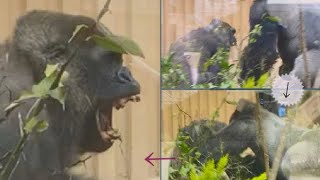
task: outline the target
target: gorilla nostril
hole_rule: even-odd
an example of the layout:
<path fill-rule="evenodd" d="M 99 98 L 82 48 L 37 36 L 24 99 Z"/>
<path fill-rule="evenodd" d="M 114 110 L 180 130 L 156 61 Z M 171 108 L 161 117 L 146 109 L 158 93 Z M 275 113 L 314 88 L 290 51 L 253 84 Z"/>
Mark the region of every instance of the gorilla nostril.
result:
<path fill-rule="evenodd" d="M 123 68 L 119 70 L 117 75 L 120 82 L 125 83 L 132 82 L 133 80 L 132 76 L 130 72 L 127 68 Z"/>

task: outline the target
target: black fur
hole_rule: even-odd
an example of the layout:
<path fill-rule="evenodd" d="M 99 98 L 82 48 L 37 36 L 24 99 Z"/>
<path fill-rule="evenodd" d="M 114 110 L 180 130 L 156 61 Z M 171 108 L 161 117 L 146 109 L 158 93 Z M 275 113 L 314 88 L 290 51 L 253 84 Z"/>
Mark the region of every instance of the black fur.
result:
<path fill-rule="evenodd" d="M 245 80 L 250 77 L 254 77 L 257 81 L 260 77 L 260 76 L 269 71 L 276 62 L 277 57 L 278 59 L 277 46 L 278 32 L 282 27 L 275 21 L 267 17 L 266 17 L 258 23 L 262 26 L 261 31 L 261 35 L 254 34 L 249 36 L 256 41 L 249 43 L 248 46 L 244 49 L 243 53 L 240 59 L 240 63 L 241 71 L 240 76 L 241 80 Z"/>

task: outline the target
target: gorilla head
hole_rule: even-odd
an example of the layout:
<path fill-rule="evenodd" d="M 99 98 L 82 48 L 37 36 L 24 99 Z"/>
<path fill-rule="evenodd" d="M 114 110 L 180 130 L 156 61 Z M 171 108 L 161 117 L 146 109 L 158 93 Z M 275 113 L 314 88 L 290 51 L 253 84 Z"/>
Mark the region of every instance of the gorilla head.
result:
<path fill-rule="evenodd" d="M 82 133 L 82 138 L 86 145 L 86 150 L 102 151 L 109 147 L 109 143 L 116 137 L 113 137 L 111 124 L 112 120 L 112 107 L 119 109 L 128 101 L 133 100 L 134 96 L 140 93 L 140 88 L 139 84 L 132 76 L 129 70 L 123 66 L 122 55 L 102 48 L 97 45 L 91 40 L 75 45 L 74 44 L 68 45 L 67 42 L 72 35 L 77 25 L 84 24 L 91 27 L 95 22 L 90 18 L 79 16 L 67 16 L 63 14 L 53 13 L 48 13 L 44 11 L 33 11 L 18 20 L 14 36 L 12 45 L 15 51 L 15 59 L 9 61 L 22 61 L 29 67 L 33 74 L 36 82 L 44 77 L 44 70 L 47 64 L 58 63 L 63 63 L 77 47 L 79 49 L 73 57 L 74 59 L 67 70 L 70 74 L 70 78 L 65 84 L 67 93 L 66 102 L 66 109 L 74 115 L 81 114 L 85 124 L 87 133 Z M 104 35 L 104 32 L 98 28 L 95 33 L 99 35 Z M 96 119 L 96 111 L 98 111 L 97 120 L 97 124 L 95 123 Z M 86 101 L 87 97 L 91 102 Z M 92 143 L 90 146 L 86 143 Z M 81 122 L 77 119 L 78 123 Z"/>
<path fill-rule="evenodd" d="M 177 40 L 171 45 L 170 49 L 170 53 L 173 53 L 173 62 L 176 64 L 181 64 L 184 72 L 187 76 L 189 83 L 188 85 L 195 84 L 212 82 L 217 83 L 218 79 L 218 75 L 219 69 L 218 65 L 213 65 L 206 70 L 204 70 L 204 63 L 208 60 L 217 52 L 219 48 L 229 51 L 231 46 L 236 45 L 236 39 L 234 35 L 236 30 L 227 23 L 216 19 L 212 20 L 210 24 L 204 27 L 193 30 L 187 34 Z M 180 86 L 186 86 L 185 84 Z"/>
<path fill-rule="evenodd" d="M 48 64 L 63 63 L 72 58 L 66 70 L 69 74 L 68 80 L 64 83 L 66 96 L 65 101 L 65 110 L 55 99 L 48 99 L 45 103 L 45 107 L 39 118 L 49 121 L 49 127 L 45 132 L 30 139 L 24 151 L 27 161 L 21 160 L 13 179 L 45 179 L 58 178 L 47 170 L 64 173 L 65 169 L 77 160 L 79 153 L 86 152 L 101 152 L 111 147 L 113 141 L 121 137 L 112 129 L 112 110 L 123 108 L 128 101 L 139 101 L 140 85 L 133 77 L 128 69 L 123 66 L 122 55 L 100 47 L 92 40 L 88 40 L 69 44 L 68 41 L 78 25 L 92 26 L 96 22 L 92 19 L 87 17 L 70 15 L 45 11 L 32 11 L 19 18 L 8 51 L 8 56 L 1 56 L 0 63 L 2 69 L 0 73 L 0 79 L 4 78 L 0 88 L 1 95 L 0 100 L 0 117 L 3 113 L 3 108 L 10 104 L 13 99 L 17 99 L 23 91 L 31 90 L 33 84 L 38 83 L 44 76 L 44 70 Z M 20 112 L 23 118 L 32 105 L 29 101 L 10 113 L 6 120 L 0 124 L 0 144 L 6 148 L 0 148 L 0 157 L 7 153 L 6 149 L 13 149 L 19 138 L 19 120 L 17 116 Z M 94 33 L 101 36 L 106 35 L 106 29 L 99 23 Z M 59 179 L 70 179 L 60 174 Z"/>

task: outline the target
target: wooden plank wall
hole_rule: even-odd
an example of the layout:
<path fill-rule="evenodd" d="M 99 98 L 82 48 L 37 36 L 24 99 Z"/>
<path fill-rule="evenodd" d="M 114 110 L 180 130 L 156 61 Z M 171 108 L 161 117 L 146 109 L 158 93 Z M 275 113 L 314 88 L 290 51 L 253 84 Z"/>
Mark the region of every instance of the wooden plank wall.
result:
<path fill-rule="evenodd" d="M 113 0 L 111 3 L 111 14 L 106 14 L 101 21 L 115 33 L 127 36 L 135 40 L 142 48 L 146 56 L 145 60 L 135 57 L 127 57 L 125 62 L 130 68 L 142 87 L 141 102 L 133 105 L 129 104 L 123 111 L 114 113 L 114 125 L 122 132 L 123 143 L 116 142 L 113 147 L 106 152 L 98 155 L 93 158 L 87 163 L 86 168 L 80 166 L 81 173 L 86 173 L 92 175 L 101 180 L 109 179 L 114 180 L 136 180 L 157 178 L 159 174 L 159 165 L 152 167 L 143 160 L 149 153 L 154 152 L 155 156 L 159 156 L 160 151 L 160 147 L 159 143 L 160 139 L 160 104 L 159 64 L 160 50 L 160 0 Z M 0 38 L 1 42 L 10 36 L 14 26 L 16 18 L 23 14 L 28 10 L 37 9 L 48 9 L 66 13 L 86 15 L 95 18 L 99 10 L 103 7 L 105 0 L 0 0 Z"/>
<path fill-rule="evenodd" d="M 248 34 L 249 30 L 249 11 L 253 0 L 183 0 L 163 0 L 162 7 L 162 51 L 162 55 L 166 55 L 170 47 L 170 44 L 174 42 L 178 38 L 182 36 L 190 31 L 199 27 L 203 27 L 210 23 L 214 19 L 220 19 L 228 23 L 235 28 L 237 32 L 236 37 L 239 45 L 241 40 L 245 38 Z M 246 44 L 245 40 L 242 47 L 232 48 L 231 55 L 230 59 L 234 60 L 238 60 L 238 53 Z"/>
<path fill-rule="evenodd" d="M 220 107 L 219 112 L 219 120 L 223 122 L 228 122 L 230 117 L 235 109 L 235 105 L 231 105 L 226 103 L 221 104 L 226 97 L 230 101 L 237 101 L 242 98 L 250 100 L 255 102 L 255 91 L 238 91 L 216 90 L 212 91 L 208 90 L 192 91 L 173 91 L 167 90 L 162 92 L 162 141 L 166 142 L 174 140 L 178 131 L 178 129 L 187 125 L 194 120 L 201 119 L 211 119 L 213 113 Z"/>

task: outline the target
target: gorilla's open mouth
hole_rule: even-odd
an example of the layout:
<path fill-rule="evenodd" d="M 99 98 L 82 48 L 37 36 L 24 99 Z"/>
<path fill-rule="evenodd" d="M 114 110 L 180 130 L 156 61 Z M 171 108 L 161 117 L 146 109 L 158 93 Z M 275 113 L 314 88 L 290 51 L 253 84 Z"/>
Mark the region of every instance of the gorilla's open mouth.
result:
<path fill-rule="evenodd" d="M 116 99 L 111 102 L 113 103 L 108 103 L 99 108 L 96 112 L 96 119 L 97 129 L 100 134 L 101 138 L 106 142 L 112 142 L 115 140 L 119 139 L 121 140 L 120 134 L 119 134 L 118 130 L 113 129 L 112 124 L 112 112 L 114 107 L 117 110 L 124 108 L 127 103 L 131 101 L 132 102 L 139 102 L 140 100 L 140 96 L 138 95 L 131 95 L 133 96 L 129 96 Z"/>

